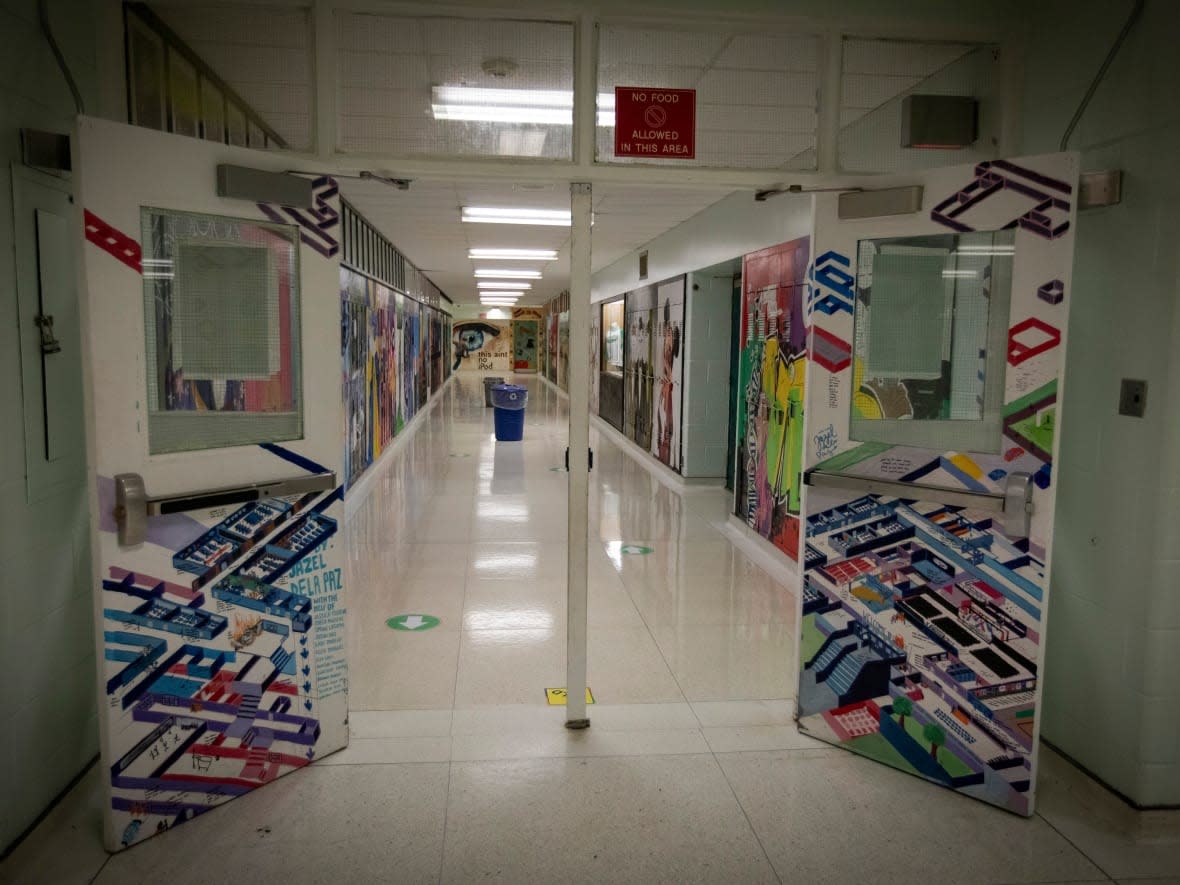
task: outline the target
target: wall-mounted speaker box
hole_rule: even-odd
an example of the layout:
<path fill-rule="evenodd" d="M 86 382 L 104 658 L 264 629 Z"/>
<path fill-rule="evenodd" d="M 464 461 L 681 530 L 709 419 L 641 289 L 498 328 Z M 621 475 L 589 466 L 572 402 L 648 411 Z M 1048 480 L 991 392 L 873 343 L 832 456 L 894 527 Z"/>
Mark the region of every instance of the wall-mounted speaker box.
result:
<path fill-rule="evenodd" d="M 909 95 L 902 100 L 901 146 L 905 148 L 928 149 L 960 149 L 973 144 L 978 136 L 978 101 L 970 96 L 921 95 Z"/>

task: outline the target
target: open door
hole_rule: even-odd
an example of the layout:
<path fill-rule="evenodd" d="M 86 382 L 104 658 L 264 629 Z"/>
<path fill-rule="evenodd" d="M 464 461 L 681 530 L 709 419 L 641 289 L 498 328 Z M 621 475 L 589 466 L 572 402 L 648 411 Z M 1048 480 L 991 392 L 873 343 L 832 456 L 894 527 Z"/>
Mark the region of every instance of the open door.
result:
<path fill-rule="evenodd" d="M 315 179 L 310 209 L 216 197 L 217 165 L 228 164 L 281 172 L 289 159 L 113 123 L 81 119 L 75 165 L 84 238 L 81 305 L 99 671 L 99 708 L 108 850 L 124 848 L 230 800 L 344 746 L 347 741 L 347 676 L 344 646 L 343 511 L 339 479 L 343 426 L 340 389 L 338 211 L 335 182 Z"/>
<path fill-rule="evenodd" d="M 1062 154 L 928 171 L 900 183 L 918 191 L 817 196 L 807 305 L 812 366 L 807 377 L 803 561 L 800 624 L 799 726 L 803 732 L 1023 815 L 1033 811 L 1055 490 L 1052 476 L 1070 294 L 1077 169 L 1075 156 Z M 916 200 L 908 214 L 881 214 L 907 210 L 891 203 Z"/>

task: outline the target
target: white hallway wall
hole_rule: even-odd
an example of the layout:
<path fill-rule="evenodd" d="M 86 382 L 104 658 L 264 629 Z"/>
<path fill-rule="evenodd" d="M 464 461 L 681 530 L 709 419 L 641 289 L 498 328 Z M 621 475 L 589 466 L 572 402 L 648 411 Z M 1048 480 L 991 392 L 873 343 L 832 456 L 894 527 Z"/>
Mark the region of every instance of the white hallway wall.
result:
<path fill-rule="evenodd" d="M 88 506 L 84 481 L 59 487 L 53 495 L 30 505 L 26 493 L 26 454 L 19 332 L 16 290 L 11 165 L 20 161 L 20 127 L 70 132 L 74 123 L 74 101 L 40 33 L 35 0 L 14 0 L 0 6 L 0 292 L 0 558 L 5 572 L 0 597 L 0 671 L 6 674 L 0 693 L 5 726 L 0 731 L 0 852 L 14 841 L 98 751 L 94 648 L 89 573 Z M 95 49 L 91 4 L 83 0 L 51 3 L 53 28 L 89 106 L 95 105 Z M 84 446 L 83 417 L 80 409 L 68 417 L 66 432 Z"/>
<path fill-rule="evenodd" d="M 694 273 L 757 250 L 809 234 L 811 222 L 811 197 L 800 195 L 782 195 L 757 203 L 751 191 L 735 192 L 593 275 L 591 297 L 594 304 L 644 285 L 689 273 L 685 338 L 686 343 L 683 397 L 682 439 L 686 477 L 724 477 L 727 445 L 729 397 L 728 346 L 721 338 L 730 336 L 729 307 L 731 292 L 730 281 L 699 277 Z M 639 252 L 648 251 L 648 273 L 646 281 L 639 280 Z"/>
<path fill-rule="evenodd" d="M 1144 805 L 1180 804 L 1180 583 L 1180 410 L 1176 404 L 1180 383 L 1180 176 L 1176 158 L 1180 156 L 1180 67 L 1175 58 L 1175 36 L 1180 33 L 1180 5 L 1171 0 L 1147 0 L 1145 13 L 1125 43 L 1071 141 L 1070 148 L 1082 152 L 1082 170 L 1124 169 L 1124 200 L 1119 206 L 1079 213 L 1058 476 L 1059 491 L 1048 632 L 1043 736 L 1125 795 Z M 1132 2 L 1048 0 L 1027 7 L 1034 17 L 1027 35 L 1024 121 L 1026 154 L 1056 150 L 1067 124 L 1131 8 Z M 1147 414 L 1142 420 L 1116 414 L 1121 377 L 1148 381 Z"/>
<path fill-rule="evenodd" d="M 782 195 L 757 203 L 749 190 L 729 194 L 707 209 L 595 273 L 592 278 L 591 302 L 599 302 L 649 283 L 705 268 L 747 253 L 810 234 L 811 198 L 805 195 Z M 649 252 L 647 280 L 639 280 L 638 254 L 645 250 Z"/>

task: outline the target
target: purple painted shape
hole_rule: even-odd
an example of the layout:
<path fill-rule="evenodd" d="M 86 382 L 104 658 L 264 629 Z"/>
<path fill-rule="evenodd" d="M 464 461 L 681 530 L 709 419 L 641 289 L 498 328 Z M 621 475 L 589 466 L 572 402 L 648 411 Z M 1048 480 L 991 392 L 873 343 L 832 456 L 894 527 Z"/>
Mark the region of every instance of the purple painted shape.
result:
<path fill-rule="evenodd" d="M 338 186 L 335 180 L 325 175 L 313 181 L 313 192 L 316 205 L 305 212 L 289 207 L 279 207 L 275 204 L 261 202 L 257 203 L 258 208 L 267 218 L 278 223 L 295 222 L 300 228 L 301 241 L 325 257 L 333 257 L 339 250 L 339 242 L 327 232 L 339 223 L 339 213 L 328 201 L 338 194 Z"/>
<path fill-rule="evenodd" d="M 931 218 L 936 222 L 959 232 L 973 232 L 975 228 L 959 217 L 999 191 L 1009 191 L 1032 199 L 1037 203 L 1031 210 L 1004 225 L 1004 229 L 1018 226 L 1047 239 L 1056 239 L 1069 229 L 1068 213 L 1072 204 L 1050 192 L 1055 191 L 1071 196 L 1072 188 L 1066 183 L 1007 161 L 990 161 L 976 164 L 974 180 L 940 202 L 931 211 Z M 1053 211 L 1064 211 L 1066 218 L 1063 222 L 1055 223 L 1052 215 Z"/>
<path fill-rule="evenodd" d="M 1054 279 L 1038 287 L 1037 294 L 1039 298 L 1052 305 L 1060 304 L 1064 299 L 1064 283 L 1060 280 Z"/>

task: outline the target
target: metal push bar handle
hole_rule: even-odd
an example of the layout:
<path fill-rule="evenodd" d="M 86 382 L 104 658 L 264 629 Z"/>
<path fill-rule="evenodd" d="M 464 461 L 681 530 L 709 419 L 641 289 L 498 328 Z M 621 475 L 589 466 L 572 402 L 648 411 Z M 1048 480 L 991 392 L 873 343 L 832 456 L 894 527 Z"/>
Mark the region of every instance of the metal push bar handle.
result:
<path fill-rule="evenodd" d="M 267 498 L 330 491 L 336 487 L 336 476 L 334 472 L 324 472 L 284 479 L 166 496 L 148 496 L 142 475 L 132 473 L 115 475 L 116 504 L 114 514 L 118 530 L 118 541 L 121 546 L 134 546 L 144 542 L 148 517 L 250 502 Z"/>
<path fill-rule="evenodd" d="M 1033 512 L 1032 491 L 1033 487 L 1031 474 L 1019 472 L 1008 474 L 1004 493 L 977 492 L 920 484 L 883 480 L 838 472 L 832 472 L 813 469 L 805 472 L 804 481 L 808 486 L 856 491 L 908 499 L 934 501 L 954 506 L 1001 514 L 1000 521 L 1006 534 L 1016 537 L 1027 537 Z"/>

